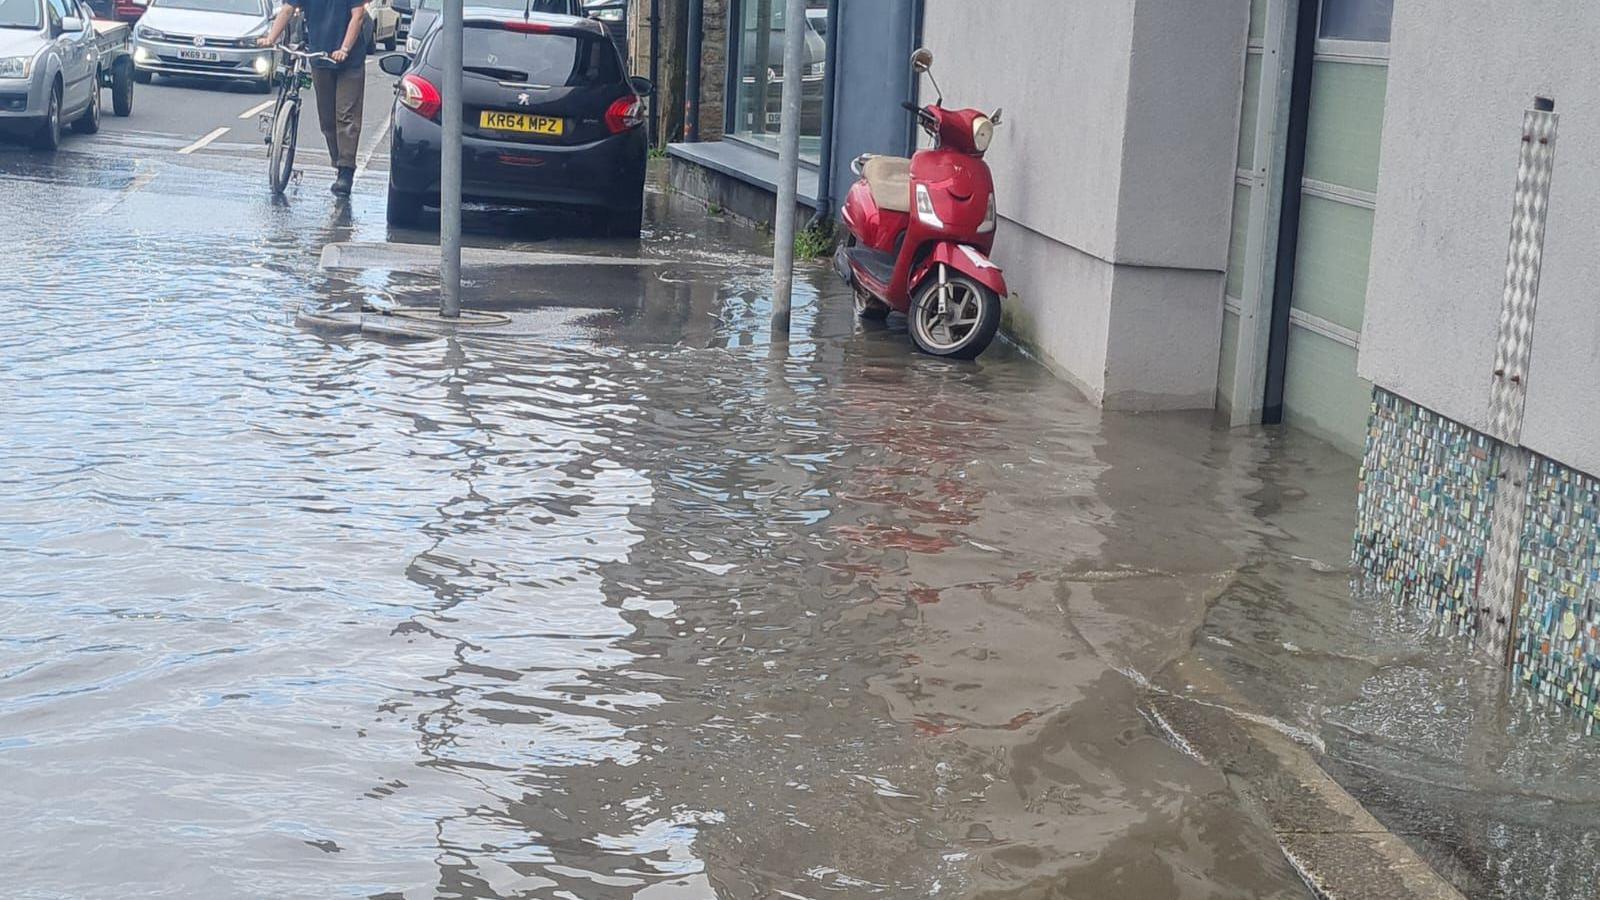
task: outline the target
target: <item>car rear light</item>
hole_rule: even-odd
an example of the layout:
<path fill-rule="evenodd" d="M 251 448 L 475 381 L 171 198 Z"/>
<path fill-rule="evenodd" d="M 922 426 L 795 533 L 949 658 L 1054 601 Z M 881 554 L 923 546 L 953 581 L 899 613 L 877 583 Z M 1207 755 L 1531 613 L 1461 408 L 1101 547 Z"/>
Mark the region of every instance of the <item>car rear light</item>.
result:
<path fill-rule="evenodd" d="M 506 30 L 522 33 L 541 34 L 550 34 L 552 30 L 551 25 L 527 21 L 507 20 L 501 26 Z"/>
<path fill-rule="evenodd" d="M 400 81 L 401 93 L 398 102 L 429 120 L 436 120 L 442 106 L 441 96 L 437 88 L 424 78 L 415 74 L 406 74 Z"/>
<path fill-rule="evenodd" d="M 644 101 L 636 96 L 630 95 L 619 98 L 611 104 L 604 117 L 608 128 L 615 135 L 632 128 L 640 126 L 644 121 Z"/>

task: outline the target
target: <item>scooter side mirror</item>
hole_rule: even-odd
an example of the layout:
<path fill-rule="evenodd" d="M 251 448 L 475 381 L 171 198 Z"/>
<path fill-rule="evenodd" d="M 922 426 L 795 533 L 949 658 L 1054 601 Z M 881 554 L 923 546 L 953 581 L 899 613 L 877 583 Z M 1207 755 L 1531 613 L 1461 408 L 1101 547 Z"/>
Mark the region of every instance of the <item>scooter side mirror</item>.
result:
<path fill-rule="evenodd" d="M 914 71 L 918 73 L 925 73 L 931 69 L 934 58 L 932 52 L 926 48 L 918 48 L 913 53 L 911 57 L 911 65 Z"/>
<path fill-rule="evenodd" d="M 999 125 L 1001 122 L 1003 112 L 1003 108 L 997 108 L 990 118 L 991 122 L 995 125 Z"/>

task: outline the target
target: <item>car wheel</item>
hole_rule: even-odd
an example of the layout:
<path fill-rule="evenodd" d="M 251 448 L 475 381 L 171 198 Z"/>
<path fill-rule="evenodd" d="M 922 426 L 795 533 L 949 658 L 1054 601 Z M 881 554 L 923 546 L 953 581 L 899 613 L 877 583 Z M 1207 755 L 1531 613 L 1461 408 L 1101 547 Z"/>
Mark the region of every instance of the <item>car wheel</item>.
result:
<path fill-rule="evenodd" d="M 618 211 L 610 211 L 606 213 L 601 223 L 602 232 L 608 237 L 630 239 L 638 239 L 641 233 L 642 207 Z"/>
<path fill-rule="evenodd" d="M 113 112 L 120 117 L 126 117 L 131 114 L 133 106 L 133 88 L 134 70 L 131 61 L 124 57 L 117 60 L 113 67 L 112 84 Z"/>
<path fill-rule="evenodd" d="M 95 77 L 96 81 L 92 91 L 91 100 L 88 108 L 73 124 L 74 130 L 82 134 L 94 134 L 100 130 L 101 110 L 101 89 L 99 85 L 99 78 L 98 73 Z"/>
<path fill-rule="evenodd" d="M 423 198 L 420 194 L 398 190 L 391 180 L 388 187 L 386 210 L 386 221 L 390 226 L 409 228 L 415 227 L 420 220 L 423 206 Z"/>
<path fill-rule="evenodd" d="M 59 147 L 61 136 L 61 123 L 60 119 L 62 96 L 62 88 L 56 84 L 51 90 L 46 113 L 34 138 L 34 148 L 45 151 L 54 151 Z"/>
<path fill-rule="evenodd" d="M 384 51 L 391 52 L 396 50 L 398 39 L 398 32 L 391 34 L 383 43 Z"/>
<path fill-rule="evenodd" d="M 153 79 L 153 73 L 135 68 L 133 75 L 133 80 L 137 83 L 147 85 L 151 83 Z"/>

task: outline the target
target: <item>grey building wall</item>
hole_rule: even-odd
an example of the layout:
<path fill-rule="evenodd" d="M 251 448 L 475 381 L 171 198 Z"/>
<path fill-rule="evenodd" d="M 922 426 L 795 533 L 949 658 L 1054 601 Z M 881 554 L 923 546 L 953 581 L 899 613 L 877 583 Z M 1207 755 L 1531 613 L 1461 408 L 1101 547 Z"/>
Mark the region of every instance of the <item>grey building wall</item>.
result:
<path fill-rule="evenodd" d="M 1600 395 L 1600 216 L 1594 215 L 1600 180 L 1600 22 L 1586 0 L 1410 0 L 1396 3 L 1371 268 L 1358 372 L 1381 386 L 1476 429 L 1485 430 L 1504 280 L 1523 111 L 1537 95 L 1553 97 L 1560 116 L 1522 439 L 1523 445 L 1587 472 L 1600 472 L 1600 418 L 1591 414 Z"/>
<path fill-rule="evenodd" d="M 950 106 L 1004 107 L 1005 115 L 988 157 L 996 177 L 1001 224 L 995 252 L 1013 290 L 1007 329 L 1096 401 L 1119 408 L 1210 408 L 1214 401 L 1244 53 L 1249 0 L 1013 0 L 1003 3 L 925 0 L 923 43 L 936 53 L 935 74 Z"/>
<path fill-rule="evenodd" d="M 910 117 L 899 104 L 913 97 L 909 59 L 915 40 L 916 0 L 846 0 L 840 3 L 838 41 L 835 60 L 836 101 L 834 106 L 833 209 L 828 212 L 836 217 L 838 208 L 855 177 L 850 170 L 850 162 L 862 153 L 904 155 L 909 152 Z"/>

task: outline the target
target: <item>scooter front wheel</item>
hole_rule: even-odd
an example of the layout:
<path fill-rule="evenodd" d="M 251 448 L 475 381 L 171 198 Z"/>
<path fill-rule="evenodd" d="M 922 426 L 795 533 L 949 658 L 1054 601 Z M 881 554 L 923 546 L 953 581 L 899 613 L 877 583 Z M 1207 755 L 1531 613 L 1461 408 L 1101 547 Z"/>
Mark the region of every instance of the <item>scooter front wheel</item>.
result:
<path fill-rule="evenodd" d="M 963 275 L 947 271 L 945 279 L 930 278 L 913 299 L 909 317 L 910 332 L 919 349 L 933 356 L 955 359 L 974 359 L 990 345 L 999 327 L 1002 301 L 995 292 Z"/>

